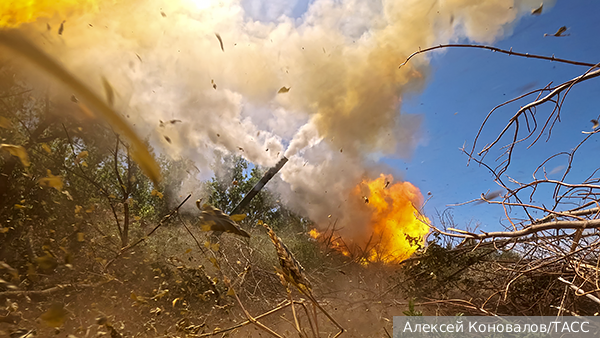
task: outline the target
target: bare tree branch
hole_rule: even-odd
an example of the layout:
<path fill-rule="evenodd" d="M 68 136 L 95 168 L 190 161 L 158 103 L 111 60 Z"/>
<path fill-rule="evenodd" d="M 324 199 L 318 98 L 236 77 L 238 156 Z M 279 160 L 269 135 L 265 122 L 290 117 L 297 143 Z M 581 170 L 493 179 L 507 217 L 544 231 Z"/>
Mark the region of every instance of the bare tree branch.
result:
<path fill-rule="evenodd" d="M 530 58 L 540 59 L 549 61 L 553 61 L 575 65 L 591 67 L 597 67 L 597 64 L 576 61 L 565 59 L 557 58 L 553 55 L 549 57 L 534 54 L 514 52 L 512 51 L 512 47 L 510 50 L 506 50 L 491 46 L 480 45 L 464 44 L 443 44 L 431 47 L 417 51 L 410 55 L 399 67 L 400 68 L 408 63 L 408 61 L 417 55 L 423 53 L 438 49 L 447 48 L 453 48 L 457 47 L 462 48 L 467 48 L 486 49 L 491 51 L 496 52 L 523 57 Z"/>

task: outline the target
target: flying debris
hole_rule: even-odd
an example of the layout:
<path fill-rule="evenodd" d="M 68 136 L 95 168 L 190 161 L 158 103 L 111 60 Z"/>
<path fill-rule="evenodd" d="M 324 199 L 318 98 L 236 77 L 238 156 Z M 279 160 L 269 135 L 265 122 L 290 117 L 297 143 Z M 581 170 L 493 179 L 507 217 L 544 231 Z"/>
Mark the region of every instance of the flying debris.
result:
<path fill-rule="evenodd" d="M 164 122 L 161 120 L 159 120 L 159 127 L 162 127 L 160 128 L 164 127 Z"/>
<path fill-rule="evenodd" d="M 593 128 L 591 132 L 586 131 L 582 131 L 583 134 L 593 134 L 597 132 L 597 130 L 600 126 L 599 121 L 597 119 L 593 119 L 589 121 L 593 123 Z"/>
<path fill-rule="evenodd" d="M 476 204 L 480 204 L 497 198 L 502 196 L 502 190 L 498 190 L 496 191 L 490 192 L 484 195 L 483 193 L 481 196 L 481 200 L 476 202 Z"/>
<path fill-rule="evenodd" d="M 225 214 L 219 209 L 214 207 L 209 204 L 200 205 L 202 200 L 196 200 L 196 206 L 201 210 L 200 225 L 203 231 L 213 231 L 226 232 L 249 238 L 251 236 L 246 231 L 240 228 L 232 218 L 238 219 L 243 218 L 239 215 L 232 215 L 231 217 Z"/>
<path fill-rule="evenodd" d="M 390 184 L 391 182 L 390 181 L 386 181 L 385 184 L 384 188 L 387 188 Z"/>
<path fill-rule="evenodd" d="M 213 88 L 216 90 L 217 88 L 217 86 L 213 79 L 211 79 L 211 83 Z"/>
<path fill-rule="evenodd" d="M 243 148 L 238 146 L 238 149 L 243 152 L 244 152 L 244 149 Z"/>
<path fill-rule="evenodd" d="M 220 46 L 223 52 L 224 52 L 224 47 L 223 42 L 221 36 L 217 33 L 215 33 L 215 35 L 218 40 L 220 44 Z"/>
<path fill-rule="evenodd" d="M 58 32 L 59 35 L 63 35 L 62 34 L 64 30 L 64 24 L 66 21 L 67 20 L 63 20 L 60 25 Z M 48 26 L 49 28 L 49 25 Z"/>
<path fill-rule="evenodd" d="M 368 197 L 364 196 L 363 197 L 363 198 L 365 202 L 366 205 L 367 203 L 368 205 L 369 201 Z"/>
<path fill-rule="evenodd" d="M 172 141 L 171 140 L 168 136 L 164 136 L 165 139 L 170 145 Z"/>
<path fill-rule="evenodd" d="M 161 11 L 161 16 L 163 17 L 167 17 L 166 13 L 163 11 Z"/>
<path fill-rule="evenodd" d="M 48 31 L 52 30 L 51 29 L 51 27 L 47 22 L 47 25 L 46 26 Z"/>
<path fill-rule="evenodd" d="M 289 92 L 290 88 L 291 87 L 287 87 L 283 86 L 285 87 L 281 87 L 278 92 L 278 94 L 282 93 L 286 93 Z"/>
<path fill-rule="evenodd" d="M 135 53 L 136 57 L 138 58 L 140 62 L 143 62 L 142 59 L 139 54 Z"/>
<path fill-rule="evenodd" d="M 543 3 L 541 3 L 539 7 L 535 9 L 534 8 L 531 12 L 531 15 L 538 15 L 542 14 L 543 7 Z"/>
<path fill-rule="evenodd" d="M 563 35 L 563 33 L 567 31 L 568 28 L 565 26 L 561 26 L 556 33 L 552 34 L 544 34 L 544 36 L 564 37 L 567 36 L 569 35 Z"/>
<path fill-rule="evenodd" d="M 174 124 L 179 122 L 183 122 L 182 121 L 177 119 L 173 119 L 169 121 L 169 123 Z"/>

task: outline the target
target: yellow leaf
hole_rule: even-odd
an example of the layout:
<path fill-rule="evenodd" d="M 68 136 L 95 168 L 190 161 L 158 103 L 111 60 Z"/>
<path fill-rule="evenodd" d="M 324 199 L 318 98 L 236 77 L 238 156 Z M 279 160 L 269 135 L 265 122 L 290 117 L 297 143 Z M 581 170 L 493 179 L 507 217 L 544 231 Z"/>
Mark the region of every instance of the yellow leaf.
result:
<path fill-rule="evenodd" d="M 290 88 L 288 87 L 284 87 L 286 86 L 282 87 L 281 87 L 278 92 L 279 93 L 285 93 L 289 92 Z"/>
<path fill-rule="evenodd" d="M 163 194 L 155 189 L 153 189 L 151 193 L 152 196 L 156 196 L 160 198 L 161 199 L 163 198 Z"/>
<path fill-rule="evenodd" d="M 84 101 L 121 134 L 128 138 L 131 144 L 131 154 L 133 158 L 138 164 L 144 173 L 155 183 L 160 182 L 160 170 L 158 165 L 150 153 L 147 146 L 144 143 L 136 134 L 127 122 L 112 108 L 103 100 L 81 81 L 80 81 L 22 35 L 15 30 L 0 30 L 0 45 L 4 45 L 16 53 L 26 58 L 64 84 L 75 94 L 80 101 Z"/>
<path fill-rule="evenodd" d="M 64 309 L 63 305 L 58 303 L 53 303 L 50 307 L 45 313 L 40 316 L 40 319 L 47 325 L 51 327 L 61 327 L 67 318 L 68 312 Z"/>
<path fill-rule="evenodd" d="M 88 167 L 87 163 L 84 161 L 80 164 L 84 167 Z"/>
<path fill-rule="evenodd" d="M 82 206 L 78 205 L 76 205 L 74 212 L 77 214 L 82 210 Z"/>
<path fill-rule="evenodd" d="M 14 207 L 14 209 L 20 210 L 21 209 L 25 209 L 26 207 L 24 206 L 19 204 L 15 204 Z"/>
<path fill-rule="evenodd" d="M 220 246 L 219 243 L 215 243 L 211 245 L 211 250 L 215 251 L 219 251 Z"/>
<path fill-rule="evenodd" d="M 46 272 L 52 272 L 57 266 L 58 268 L 58 263 L 54 257 L 47 253 L 46 255 L 39 257 L 36 258 L 36 260 L 38 267 L 42 270 Z"/>
<path fill-rule="evenodd" d="M 210 257 L 209 259 L 214 266 L 216 268 L 220 270 L 220 266 L 218 262 L 215 257 Z"/>
<path fill-rule="evenodd" d="M 235 296 L 235 292 L 233 288 L 229 288 L 228 293 L 227 291 L 227 296 Z"/>
<path fill-rule="evenodd" d="M 84 240 L 84 233 L 80 232 L 78 232 L 77 235 L 77 241 L 79 242 L 83 242 Z"/>
<path fill-rule="evenodd" d="M 116 196 L 113 194 L 112 194 L 108 196 L 109 198 L 116 199 Z"/>
<path fill-rule="evenodd" d="M 204 244 L 205 247 L 208 248 L 210 247 L 210 242 L 209 241 L 205 241 Z"/>
<path fill-rule="evenodd" d="M 39 179 L 39 184 L 42 186 L 55 188 L 56 189 L 60 191 L 62 190 L 63 186 L 63 184 L 61 176 L 55 176 L 51 174 L 50 170 L 48 170 L 47 175 L 48 173 L 48 177 Z"/>
<path fill-rule="evenodd" d="M 151 299 L 155 300 L 159 300 L 160 299 L 169 293 L 169 290 L 167 289 L 161 291 L 151 298 Z"/>
<path fill-rule="evenodd" d="M 19 158 L 24 167 L 29 167 L 30 163 L 28 155 L 25 149 L 21 146 L 12 145 L 8 144 L 0 144 L 0 149 L 4 150 L 8 152 L 13 156 L 15 156 Z"/>
<path fill-rule="evenodd" d="M 175 307 L 176 303 L 184 298 L 180 297 L 177 297 L 179 298 L 175 298 L 172 302 L 172 307 Z"/>
<path fill-rule="evenodd" d="M 263 221 L 262 220 L 258 220 L 257 223 L 259 225 L 263 225 Z"/>
<path fill-rule="evenodd" d="M 137 221 L 138 221 L 142 218 L 139 216 L 134 216 L 134 220 Z"/>
<path fill-rule="evenodd" d="M 45 143 L 42 143 L 41 145 L 42 149 L 48 153 L 49 154 L 53 153 L 52 152 L 51 148 Z"/>
<path fill-rule="evenodd" d="M 11 228 L 5 227 L 1 228 L 0 229 L 0 234 L 4 234 L 8 232 L 10 229 Z"/>
<path fill-rule="evenodd" d="M 244 214 L 234 214 L 236 215 L 231 215 L 230 217 L 234 222 L 238 222 L 246 218 L 246 215 Z"/>
<path fill-rule="evenodd" d="M 211 225 L 207 223 L 205 223 L 201 225 L 201 230 L 206 232 L 207 231 L 211 231 Z"/>
<path fill-rule="evenodd" d="M 190 248 L 186 250 L 185 253 L 186 254 L 190 253 L 191 251 L 192 253 L 192 249 Z"/>
<path fill-rule="evenodd" d="M 11 128 L 11 124 L 10 120 L 2 116 L 0 116 L 0 127 L 7 129 Z"/>
<path fill-rule="evenodd" d="M 87 158 L 89 154 L 88 151 L 83 151 L 79 153 L 76 157 L 77 160 L 78 158 L 78 160 Z"/>

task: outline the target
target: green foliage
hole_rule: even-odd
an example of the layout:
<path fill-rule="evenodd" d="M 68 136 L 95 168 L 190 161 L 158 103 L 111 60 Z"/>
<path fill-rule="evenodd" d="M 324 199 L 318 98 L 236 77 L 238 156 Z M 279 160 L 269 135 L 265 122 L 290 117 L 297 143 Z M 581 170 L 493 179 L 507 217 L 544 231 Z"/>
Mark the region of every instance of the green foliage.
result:
<path fill-rule="evenodd" d="M 409 300 L 408 309 L 407 311 L 403 311 L 403 314 L 406 316 L 423 316 L 423 314 L 421 311 L 415 310 L 414 299 L 415 298 L 412 298 Z"/>

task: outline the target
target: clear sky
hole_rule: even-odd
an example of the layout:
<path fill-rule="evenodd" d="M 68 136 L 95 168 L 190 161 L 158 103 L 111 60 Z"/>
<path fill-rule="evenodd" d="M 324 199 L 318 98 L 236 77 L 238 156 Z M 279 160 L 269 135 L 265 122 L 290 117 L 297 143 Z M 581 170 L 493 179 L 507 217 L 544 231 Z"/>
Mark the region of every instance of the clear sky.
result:
<path fill-rule="evenodd" d="M 405 99 L 402 112 L 424 115 L 423 132 L 427 136 L 409 160 L 387 159 L 383 160 L 403 173 L 405 179 L 415 183 L 425 195 L 429 190 L 433 195 L 426 207 L 427 214 L 433 218 L 436 210 L 443 211 L 447 204 L 463 202 L 477 198 L 483 193 L 499 189 L 488 170 L 473 163 L 467 168 L 467 157 L 458 150 L 466 142 L 467 148 L 472 145 L 477 131 L 485 116 L 494 106 L 528 91 L 542 87 L 551 82 L 558 84 L 584 73 L 588 68 L 545 61 L 515 57 L 484 50 L 466 49 L 447 49 L 440 53 L 436 52 L 421 57 L 430 57 L 433 71 L 423 92 Z M 526 16 L 516 23 L 511 34 L 493 44 L 499 48 L 557 57 L 592 63 L 600 62 L 600 22 L 594 14 L 600 12 L 600 1 L 590 0 L 559 1 L 540 16 Z M 544 157 L 559 151 L 570 151 L 583 137 L 582 130 L 592 130 L 591 120 L 599 116 L 600 80 L 590 80 L 572 89 L 563 108 L 561 121 L 556 127 L 549 143 L 544 139 L 530 150 L 522 149 L 515 155 L 513 167 L 506 174 L 522 181 L 531 180 L 531 174 Z M 455 220 L 461 227 L 471 221 L 482 221 L 482 229 L 496 229 L 504 213 L 501 207 L 482 204 L 453 207 Z M 598 166 L 599 141 L 597 137 L 589 141 L 574 163 L 574 172 L 567 181 L 576 182 L 582 175 L 583 168 L 587 174 Z M 507 121 L 526 100 L 497 111 L 497 116 L 485 131 L 487 136 L 477 149 L 481 149 L 491 137 L 495 137 Z M 549 178 L 559 178 L 566 164 L 565 158 L 548 163 L 546 172 L 554 172 Z M 544 37 L 544 33 L 555 33 L 560 26 L 568 26 L 568 37 Z M 552 108 L 548 106 L 541 108 L 547 112 Z M 494 156 L 489 156 L 490 164 Z"/>

